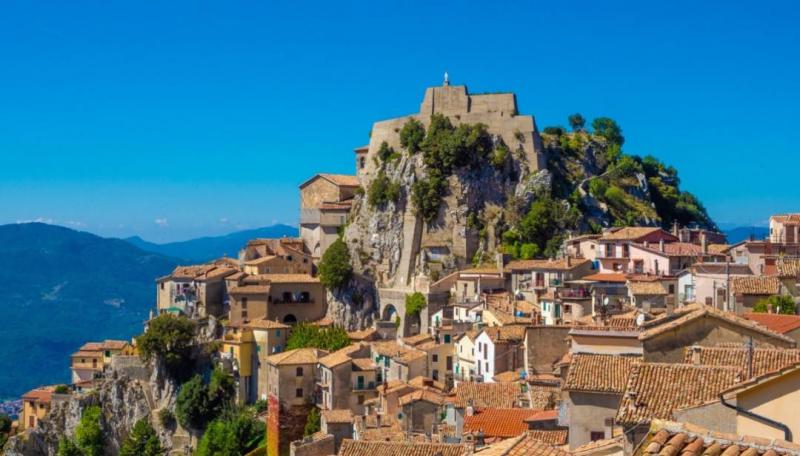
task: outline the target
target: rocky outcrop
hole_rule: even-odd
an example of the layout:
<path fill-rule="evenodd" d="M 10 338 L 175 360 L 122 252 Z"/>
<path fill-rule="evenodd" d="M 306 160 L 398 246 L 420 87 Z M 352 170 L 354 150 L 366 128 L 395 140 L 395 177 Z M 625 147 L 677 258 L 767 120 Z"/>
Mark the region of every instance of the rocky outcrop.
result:
<path fill-rule="evenodd" d="M 360 276 L 353 276 L 347 284 L 339 289 L 327 291 L 327 301 L 328 305 L 326 317 L 331 319 L 338 325 L 349 331 L 354 331 L 371 327 L 375 315 L 378 310 L 377 304 L 376 291 L 372 282 Z"/>

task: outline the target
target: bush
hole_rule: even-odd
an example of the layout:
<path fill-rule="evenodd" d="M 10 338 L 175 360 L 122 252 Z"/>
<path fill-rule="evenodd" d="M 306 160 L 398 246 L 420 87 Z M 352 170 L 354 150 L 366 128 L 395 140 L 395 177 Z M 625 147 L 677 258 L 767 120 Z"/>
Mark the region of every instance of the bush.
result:
<path fill-rule="evenodd" d="M 548 126 L 543 129 L 543 133 L 554 136 L 559 137 L 565 134 L 567 132 L 566 131 L 563 127 L 559 126 Z"/>
<path fill-rule="evenodd" d="M 161 314 L 150 322 L 145 333 L 136 339 L 141 359 L 147 362 L 155 357 L 163 361 L 168 372 L 174 379 L 182 380 L 188 377 L 191 371 L 191 364 L 189 358 L 195 330 L 195 322 L 185 317 L 168 314 Z"/>
<path fill-rule="evenodd" d="M 200 430 L 204 428 L 210 415 L 207 389 L 200 375 L 196 375 L 180 387 L 176 402 L 176 415 L 179 423 L 184 427 L 196 430 Z"/>
<path fill-rule="evenodd" d="M 392 161 L 399 158 L 400 154 L 395 151 L 392 147 L 390 147 L 386 141 L 382 142 L 377 154 L 378 158 L 383 162 Z"/>
<path fill-rule="evenodd" d="M 343 328 L 336 326 L 325 328 L 321 328 L 316 325 L 305 323 L 300 323 L 294 327 L 288 340 L 286 346 L 287 350 L 302 348 L 317 348 L 330 351 L 336 351 L 350 344 L 350 340 L 348 334 Z"/>
<path fill-rule="evenodd" d="M 176 422 L 176 419 L 174 414 L 171 410 L 167 408 L 163 408 L 159 413 L 159 420 L 162 426 L 169 429 L 173 428 Z"/>
<path fill-rule="evenodd" d="M 59 443 L 57 451 L 57 456 L 84 456 L 84 454 L 80 448 L 76 445 L 74 441 L 66 437 L 62 437 Z"/>
<path fill-rule="evenodd" d="M 502 169 L 504 167 L 510 152 L 508 148 L 504 143 L 500 143 L 494 150 L 491 158 L 491 162 L 494 167 L 498 169 Z"/>
<path fill-rule="evenodd" d="M 125 440 L 121 443 L 119 454 L 121 456 L 160 456 L 166 454 L 161 445 L 158 436 L 146 418 L 142 418 L 135 423 L 133 428 Z"/>
<path fill-rule="evenodd" d="M 321 258 L 318 268 L 320 281 L 327 289 L 337 289 L 344 285 L 349 279 L 352 273 L 351 257 L 346 244 L 342 239 L 338 239 L 330 245 Z"/>
<path fill-rule="evenodd" d="M 390 201 L 395 202 L 395 203 L 399 200 L 401 189 L 400 183 L 391 181 L 382 170 L 381 170 L 375 178 L 371 182 L 368 193 L 368 202 L 370 206 L 377 207 L 381 207 Z"/>
<path fill-rule="evenodd" d="M 101 409 L 97 406 L 89 406 L 83 412 L 81 418 L 75 432 L 75 443 L 84 456 L 103 456 L 104 452 L 104 448 L 103 433 L 100 422 L 101 416 Z"/>
<path fill-rule="evenodd" d="M 791 296 L 781 295 L 777 295 L 776 296 L 772 296 L 760 300 L 754 305 L 753 310 L 755 312 L 764 313 L 768 312 L 771 306 L 773 313 L 784 314 L 788 314 L 792 315 L 796 313 L 795 303 Z"/>
<path fill-rule="evenodd" d="M 425 298 L 423 294 L 419 292 L 414 292 L 414 293 L 406 295 L 405 300 L 405 309 L 406 315 L 412 316 L 413 315 L 419 315 L 422 310 L 427 306 Z"/>
<path fill-rule="evenodd" d="M 606 117 L 598 117 L 591 123 L 595 134 L 604 138 L 610 143 L 622 146 L 625 140 L 622 134 L 622 130 L 614 120 Z"/>
<path fill-rule="evenodd" d="M 54 393 L 59 394 L 69 394 L 70 390 L 68 386 L 63 384 L 59 385 L 57 385 L 54 389 Z"/>
<path fill-rule="evenodd" d="M 400 144 L 412 154 L 417 153 L 420 149 L 425 136 L 425 130 L 423 124 L 419 121 L 411 117 L 404 125 L 400 132 Z"/>
<path fill-rule="evenodd" d="M 638 173 L 642 172 L 642 168 L 641 164 L 632 157 L 628 155 L 624 155 L 619 158 L 614 167 L 619 176 L 632 176 Z"/>
<path fill-rule="evenodd" d="M 521 259 L 532 259 L 540 255 L 540 250 L 539 246 L 533 243 L 525 243 L 520 245 L 518 257 Z"/>
<path fill-rule="evenodd" d="M 304 428 L 303 436 L 309 436 L 321 430 L 320 414 L 317 407 L 313 407 L 307 416 L 307 421 Z"/>
<path fill-rule="evenodd" d="M 626 193 L 620 188 L 612 184 L 606 191 L 604 195 L 604 200 L 609 204 L 617 208 L 624 208 L 626 205 Z"/>
<path fill-rule="evenodd" d="M 266 411 L 267 411 L 268 405 L 266 400 L 264 399 L 259 399 L 254 402 L 253 407 L 253 408 L 257 414 L 260 414 Z"/>
<path fill-rule="evenodd" d="M 568 121 L 573 131 L 582 131 L 585 126 L 585 119 L 580 113 L 576 113 L 568 116 Z"/>
<path fill-rule="evenodd" d="M 445 185 L 444 181 L 436 172 L 432 172 L 430 176 L 426 179 L 420 179 L 413 183 L 411 194 L 411 199 L 417 214 L 421 216 L 425 221 L 429 223 L 436 219 L 438 215 L 441 202 L 441 198 L 444 191 Z"/>
<path fill-rule="evenodd" d="M 239 456 L 247 453 L 258 445 L 265 431 L 264 423 L 256 419 L 254 415 L 244 408 L 211 423 L 198 444 L 196 456 Z"/>
<path fill-rule="evenodd" d="M 589 182 L 589 193 L 593 196 L 597 198 L 603 198 L 608 187 L 608 183 L 602 178 L 594 177 Z"/>

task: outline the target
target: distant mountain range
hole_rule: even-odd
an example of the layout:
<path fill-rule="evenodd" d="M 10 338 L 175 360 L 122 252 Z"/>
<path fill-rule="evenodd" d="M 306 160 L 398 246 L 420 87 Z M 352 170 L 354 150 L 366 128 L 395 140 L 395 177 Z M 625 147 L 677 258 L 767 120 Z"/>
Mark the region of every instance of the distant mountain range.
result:
<path fill-rule="evenodd" d="M 16 398 L 29 389 L 44 384 L 69 383 L 69 355 L 86 342 L 109 338 L 128 339 L 142 331 L 142 324 L 155 304 L 154 278 L 168 273 L 180 262 L 171 257 L 142 250 L 123 240 L 102 238 L 95 235 L 58 226 L 37 223 L 0 225 L 0 255 L 5 266 L 0 269 L 0 321 L 3 325 L 0 336 L 0 374 L 0 399 Z"/>
<path fill-rule="evenodd" d="M 769 227 L 753 226 L 750 227 L 739 227 L 723 230 L 726 235 L 729 244 L 734 244 L 748 239 L 752 236 L 757 240 L 761 240 L 767 237 L 769 233 Z"/>
<path fill-rule="evenodd" d="M 237 257 L 239 251 L 250 239 L 261 238 L 298 237 L 298 228 L 286 225 L 277 224 L 272 226 L 236 232 L 221 236 L 211 237 L 203 237 L 184 241 L 159 244 L 146 241 L 137 236 L 126 238 L 124 240 L 145 251 L 196 262 L 204 262 L 224 256 Z"/>

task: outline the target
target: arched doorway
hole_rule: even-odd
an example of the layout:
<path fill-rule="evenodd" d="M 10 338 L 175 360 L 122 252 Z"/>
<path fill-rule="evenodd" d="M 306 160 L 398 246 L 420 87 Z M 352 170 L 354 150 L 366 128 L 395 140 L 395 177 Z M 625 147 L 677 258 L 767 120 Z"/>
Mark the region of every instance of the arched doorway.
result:
<path fill-rule="evenodd" d="M 292 314 L 287 314 L 283 319 L 283 323 L 293 325 L 297 323 L 297 318 Z"/>
<path fill-rule="evenodd" d="M 382 320 L 385 321 L 389 321 L 393 322 L 398 315 L 396 309 L 393 305 L 389 304 L 384 309 L 382 313 Z"/>

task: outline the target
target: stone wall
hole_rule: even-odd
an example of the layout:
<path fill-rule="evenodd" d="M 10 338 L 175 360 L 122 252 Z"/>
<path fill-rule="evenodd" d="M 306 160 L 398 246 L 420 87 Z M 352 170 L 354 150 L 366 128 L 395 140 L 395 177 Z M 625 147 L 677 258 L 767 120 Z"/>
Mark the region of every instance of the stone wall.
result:
<path fill-rule="evenodd" d="M 525 344 L 525 348 L 526 370 L 538 373 L 551 373 L 553 364 L 563 357 L 569 350 L 569 345 L 567 338 L 571 327 L 551 325 L 552 326 L 537 326 L 526 329 Z"/>

